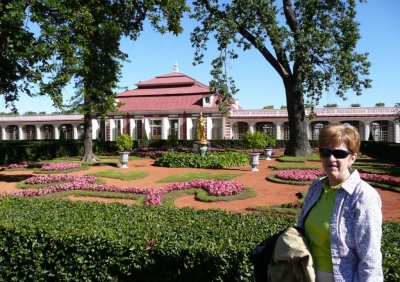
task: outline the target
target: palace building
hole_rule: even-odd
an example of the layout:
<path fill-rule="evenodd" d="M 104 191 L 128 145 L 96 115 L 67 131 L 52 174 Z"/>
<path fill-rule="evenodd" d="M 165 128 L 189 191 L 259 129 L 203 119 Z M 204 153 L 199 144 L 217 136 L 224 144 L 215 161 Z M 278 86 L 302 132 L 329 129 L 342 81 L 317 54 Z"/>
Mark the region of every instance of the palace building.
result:
<path fill-rule="evenodd" d="M 208 86 L 182 73 L 175 67 L 174 72 L 136 83 L 137 88 L 117 94 L 117 99 L 121 104 L 118 112 L 109 114 L 105 121 L 95 117 L 92 121 L 93 139 L 103 138 L 108 141 L 114 141 L 117 136 L 123 133 L 128 133 L 135 139 L 142 139 L 147 138 L 151 140 L 167 139 L 169 135 L 174 135 L 183 140 L 194 140 L 195 136 L 197 119 L 201 112 L 206 120 L 206 136 L 207 140 L 218 139 L 241 139 L 243 134 L 248 131 L 263 131 L 275 135 L 278 140 L 289 139 L 288 116 L 286 109 L 242 109 L 237 101 L 232 107 L 227 118 L 218 111 L 217 98 L 210 90 Z M 310 140 L 317 139 L 321 128 L 327 123 L 347 123 L 356 127 L 359 131 L 362 140 L 369 140 L 400 143 L 400 125 L 394 121 L 396 117 L 397 109 L 393 107 L 357 107 L 352 108 L 314 108 L 315 117 L 308 121 L 308 135 Z M 80 139 L 83 135 L 83 114 L 60 115 L 32 115 L 0 116 L 0 140 L 32 140 L 55 139 Z M 306 109 L 306 117 L 310 113 L 310 109 Z"/>

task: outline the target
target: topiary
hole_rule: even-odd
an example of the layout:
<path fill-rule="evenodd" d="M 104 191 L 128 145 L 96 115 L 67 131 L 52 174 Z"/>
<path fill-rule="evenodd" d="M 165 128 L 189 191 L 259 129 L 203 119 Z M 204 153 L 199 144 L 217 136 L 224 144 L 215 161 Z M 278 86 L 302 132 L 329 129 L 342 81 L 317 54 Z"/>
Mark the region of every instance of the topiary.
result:
<path fill-rule="evenodd" d="M 116 138 L 115 143 L 118 150 L 119 151 L 129 151 L 132 149 L 133 145 L 133 139 L 130 135 L 126 134 L 121 134 L 123 135 L 120 135 Z"/>

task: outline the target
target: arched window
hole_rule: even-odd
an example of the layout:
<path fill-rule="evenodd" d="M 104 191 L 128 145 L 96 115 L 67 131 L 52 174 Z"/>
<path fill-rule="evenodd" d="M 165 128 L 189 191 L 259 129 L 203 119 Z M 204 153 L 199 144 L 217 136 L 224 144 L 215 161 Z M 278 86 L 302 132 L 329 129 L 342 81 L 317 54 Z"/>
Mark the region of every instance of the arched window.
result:
<path fill-rule="evenodd" d="M 8 139 L 11 140 L 19 140 L 19 136 L 18 127 L 15 125 L 11 125 L 7 126 L 7 127 L 6 131 L 8 135 Z"/>
<path fill-rule="evenodd" d="M 318 121 L 320 122 L 312 122 L 311 125 L 311 139 L 316 140 L 318 140 L 321 129 L 327 124 L 329 123 L 327 122 L 322 122 Z"/>
<path fill-rule="evenodd" d="M 54 139 L 54 129 L 53 125 L 46 124 L 41 127 L 42 138 L 46 140 L 50 140 Z"/>
<path fill-rule="evenodd" d="M 274 127 L 273 123 L 269 122 L 257 122 L 255 125 L 255 130 L 259 132 L 262 132 L 273 135 Z"/>
<path fill-rule="evenodd" d="M 371 134 L 374 142 L 375 141 L 383 141 L 387 142 L 388 140 L 388 122 L 386 121 L 373 121 L 371 125 Z"/>
<path fill-rule="evenodd" d="M 84 139 L 84 126 L 85 125 L 82 124 L 78 125 L 77 129 L 78 133 L 78 139 Z"/>
<path fill-rule="evenodd" d="M 34 125 L 27 125 L 24 127 L 24 131 L 25 139 L 28 140 L 32 140 L 36 139 L 36 129 Z"/>
<path fill-rule="evenodd" d="M 341 124 L 346 125 L 350 125 L 357 129 L 358 133 L 359 131 L 360 126 L 359 123 L 361 122 L 357 121 L 349 120 L 351 121 L 342 121 Z"/>
<path fill-rule="evenodd" d="M 284 122 L 283 126 L 284 132 L 284 134 L 283 139 L 285 140 L 289 140 L 290 135 L 289 128 L 289 124 L 288 122 Z"/>
<path fill-rule="evenodd" d="M 249 130 L 249 127 L 247 123 L 245 122 L 235 122 L 233 126 L 233 139 L 243 139 L 244 134 Z"/>
<path fill-rule="evenodd" d="M 73 139 L 72 125 L 68 124 L 64 124 L 60 126 L 60 139 L 69 140 Z"/>

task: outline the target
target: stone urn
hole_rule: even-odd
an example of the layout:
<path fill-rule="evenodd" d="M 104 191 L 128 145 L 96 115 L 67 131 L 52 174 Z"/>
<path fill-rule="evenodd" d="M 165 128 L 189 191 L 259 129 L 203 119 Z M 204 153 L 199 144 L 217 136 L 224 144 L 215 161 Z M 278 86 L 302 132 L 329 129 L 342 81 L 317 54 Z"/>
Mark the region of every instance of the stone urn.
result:
<path fill-rule="evenodd" d="M 259 165 L 259 157 L 260 153 L 249 153 L 249 160 L 251 167 L 251 171 L 256 172 L 260 170 L 256 167 Z"/>
<path fill-rule="evenodd" d="M 264 153 L 265 155 L 265 160 L 271 160 L 272 154 L 272 148 L 266 148 Z"/>
<path fill-rule="evenodd" d="M 127 163 L 128 165 L 129 156 L 130 152 L 128 151 L 121 151 L 120 150 L 119 155 L 120 168 L 128 168 L 128 167 Z"/>

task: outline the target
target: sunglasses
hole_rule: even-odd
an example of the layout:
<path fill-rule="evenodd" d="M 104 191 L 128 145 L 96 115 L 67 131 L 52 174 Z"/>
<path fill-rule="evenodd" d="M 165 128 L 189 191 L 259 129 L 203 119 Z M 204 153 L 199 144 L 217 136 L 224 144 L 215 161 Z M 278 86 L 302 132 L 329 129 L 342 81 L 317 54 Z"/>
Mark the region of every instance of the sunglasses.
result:
<path fill-rule="evenodd" d="M 320 156 L 324 158 L 327 158 L 331 156 L 332 155 L 337 159 L 342 159 L 348 157 L 346 156 L 353 154 L 350 152 L 345 150 L 337 149 L 333 149 L 333 150 L 325 148 L 320 148 L 319 151 Z"/>

